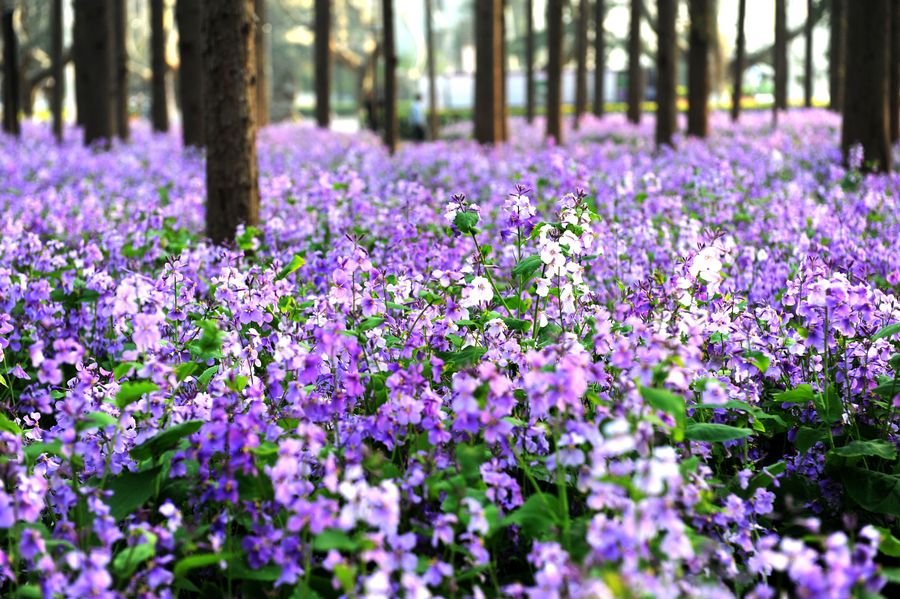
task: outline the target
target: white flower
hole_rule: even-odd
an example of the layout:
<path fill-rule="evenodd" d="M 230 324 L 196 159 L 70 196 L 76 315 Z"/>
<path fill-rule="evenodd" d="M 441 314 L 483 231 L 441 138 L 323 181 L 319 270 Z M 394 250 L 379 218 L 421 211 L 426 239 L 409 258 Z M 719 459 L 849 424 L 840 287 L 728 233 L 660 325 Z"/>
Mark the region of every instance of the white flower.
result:
<path fill-rule="evenodd" d="M 489 281 L 486 277 L 476 276 L 471 282 L 463 291 L 460 306 L 467 307 L 476 307 L 482 304 L 486 304 L 492 300 L 494 293 Z"/>
<path fill-rule="evenodd" d="M 689 271 L 692 276 L 708 283 L 715 283 L 721 281 L 721 276 L 720 272 L 723 266 L 721 259 L 721 253 L 719 249 L 710 246 L 702 249 L 694 258 Z"/>
<path fill-rule="evenodd" d="M 546 278 L 538 278 L 537 283 L 536 294 L 540 297 L 545 297 L 548 295 L 550 287 L 550 279 Z"/>

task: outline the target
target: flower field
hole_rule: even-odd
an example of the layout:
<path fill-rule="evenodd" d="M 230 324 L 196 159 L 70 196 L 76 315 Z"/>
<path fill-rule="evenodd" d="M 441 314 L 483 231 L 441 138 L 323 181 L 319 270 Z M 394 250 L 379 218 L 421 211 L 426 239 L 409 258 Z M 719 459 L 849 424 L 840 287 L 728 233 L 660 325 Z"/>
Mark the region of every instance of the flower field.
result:
<path fill-rule="evenodd" d="M 365 134 L 348 137 L 296 125 L 269 126 L 259 139 L 262 226 L 243 230 L 228 251 L 203 240 L 204 172 L 202 155 L 183 151 L 177 139 L 137 130 L 135 142 L 102 154 L 80 147 L 76 136 L 58 147 L 38 125 L 27 126 L 22 140 L 0 139 L 0 595 L 14 597 L 734 597 L 889 597 L 900 580 L 900 414 L 900 179 L 840 168 L 839 118 L 821 111 L 794 111 L 772 131 L 769 114 L 747 115 L 736 129 L 716 115 L 710 141 L 681 140 L 678 149 L 654 152 L 652 122 L 637 129 L 614 117 L 585 121 L 563 148 L 541 144 L 542 128 L 513 120 L 513 142 L 489 151 L 463 139 L 403 147 L 393 158 Z"/>

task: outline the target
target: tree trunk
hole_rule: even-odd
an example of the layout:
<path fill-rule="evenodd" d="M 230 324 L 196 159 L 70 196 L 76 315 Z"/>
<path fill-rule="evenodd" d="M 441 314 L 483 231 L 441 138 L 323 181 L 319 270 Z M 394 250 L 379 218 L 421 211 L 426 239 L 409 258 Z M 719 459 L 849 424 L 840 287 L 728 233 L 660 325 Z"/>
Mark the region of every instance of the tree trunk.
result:
<path fill-rule="evenodd" d="M 63 142 L 63 105 L 65 85 L 64 80 L 63 37 L 63 0 L 53 0 L 51 16 L 51 55 L 53 86 L 51 98 L 52 128 L 57 142 Z"/>
<path fill-rule="evenodd" d="M 643 95 L 643 88 L 642 71 L 640 63 L 641 49 L 640 31 L 641 27 L 641 8 L 642 0 L 631 0 L 630 5 L 631 9 L 628 44 L 628 75 L 627 98 L 627 116 L 629 121 L 636 124 L 640 122 L 641 114 L 641 103 Z"/>
<path fill-rule="evenodd" d="M 5 9 L 0 5 L 3 9 L 2 16 L 3 57 L 3 131 L 16 136 L 20 135 L 19 110 L 19 70 L 18 47 L 14 25 L 14 6 Z"/>
<path fill-rule="evenodd" d="M 183 145 L 188 146 L 201 147 L 205 145 L 204 86 L 205 72 L 203 54 L 204 43 L 202 29 L 203 16 L 202 5 L 203 0 L 176 0 L 176 18 L 179 35 L 179 73 Z"/>
<path fill-rule="evenodd" d="M 526 21 L 525 58 L 526 80 L 526 119 L 529 124 L 533 122 L 535 114 L 535 94 L 534 71 L 534 16 L 533 12 L 534 6 L 534 0 L 526 0 Z"/>
<path fill-rule="evenodd" d="M 115 131 L 115 122 L 113 110 L 115 67 L 113 40 L 114 27 L 112 6 L 110 0 L 81 0 L 74 4 L 75 10 L 76 30 L 82 39 L 77 43 L 82 56 L 75 64 L 82 77 L 82 97 L 83 103 L 79 109 L 79 115 L 83 116 L 84 142 L 87 146 L 101 140 L 107 146 Z"/>
<path fill-rule="evenodd" d="M 474 138 L 481 144 L 493 144 L 503 141 L 503 129 L 504 111 L 502 86 L 504 86 L 502 0 L 483 0 L 476 3 L 475 25 L 476 53 Z"/>
<path fill-rule="evenodd" d="M 605 70 L 605 32 L 604 28 L 605 12 L 605 0 L 595 0 L 594 21 L 595 28 L 594 39 L 594 57 L 595 61 L 594 80 L 594 94 L 592 108 L 593 114 L 598 117 L 602 116 L 604 112 L 605 94 L 604 84 Z"/>
<path fill-rule="evenodd" d="M 863 169 L 887 172 L 892 169 L 889 136 L 888 99 L 888 76 L 890 21 L 890 0 L 869 0 L 865 2 L 855 1 L 847 3 L 847 33 L 846 66 L 843 114 L 842 147 L 845 164 L 849 164 L 851 149 L 859 143 L 863 147 Z"/>
<path fill-rule="evenodd" d="M 786 0 L 776 0 L 774 63 L 774 111 L 787 110 L 788 69 L 787 50 L 787 37 Z"/>
<path fill-rule="evenodd" d="M 831 110 L 841 112 L 843 108 L 843 100 L 845 69 L 846 45 L 846 0 L 831 0 L 831 19 L 829 61 L 829 83 L 830 105 Z"/>
<path fill-rule="evenodd" d="M 165 44 L 166 34 L 164 26 L 164 0 L 151 0 L 151 45 L 152 91 L 151 95 L 152 113 L 152 125 L 154 130 L 158 132 L 168 132 L 168 121 L 166 83 L 166 75 L 167 67 L 165 53 Z"/>
<path fill-rule="evenodd" d="M 562 144 L 561 98 L 562 56 L 563 52 L 562 11 L 563 0 L 548 0 L 547 4 L 546 33 L 548 48 L 548 58 L 546 80 L 546 136 L 555 140 L 557 144 Z"/>
<path fill-rule="evenodd" d="M 900 139 L 900 2 L 895 1 L 890 5 L 891 15 L 890 44 L 891 49 L 890 55 L 889 106 L 890 140 L 893 145 Z"/>
<path fill-rule="evenodd" d="M 587 97 L 587 63 L 588 41 L 588 27 L 589 11 L 588 0 L 580 0 L 578 11 L 576 43 L 576 82 L 573 128 L 577 130 L 582 116 L 586 111 Z"/>
<path fill-rule="evenodd" d="M 328 128 L 330 121 L 330 87 L 331 65 L 330 38 L 331 21 L 330 10 L 330 0 L 315 0 L 315 34 L 314 38 L 315 50 L 315 82 L 316 104 L 315 111 L 317 126 L 323 128 Z"/>
<path fill-rule="evenodd" d="M 746 0 L 739 0 L 738 13 L 737 31 L 736 54 L 734 64 L 734 84 L 732 96 L 731 118 L 733 122 L 737 122 L 740 116 L 742 92 L 742 87 L 746 58 L 746 41 L 745 28 Z"/>
<path fill-rule="evenodd" d="M 689 0 L 690 29 L 689 40 L 688 81 L 688 89 L 689 101 L 687 134 L 692 136 L 704 138 L 708 135 L 708 99 L 710 86 L 709 79 L 709 55 L 712 33 L 714 25 L 711 21 L 713 12 L 710 5 L 713 0 Z"/>
<path fill-rule="evenodd" d="M 112 0 L 113 6 L 115 61 L 115 84 L 114 110 L 116 122 L 116 133 L 120 139 L 127 140 L 129 136 L 128 79 L 128 58 L 126 42 L 127 22 L 127 11 L 126 0 Z"/>
<path fill-rule="evenodd" d="M 254 4 L 256 17 L 256 37 L 255 42 L 257 63 L 256 67 L 257 87 L 257 98 L 256 102 L 257 116 L 257 127 L 266 126 L 270 121 L 270 99 L 268 69 L 269 56 L 268 51 L 268 25 L 267 0 L 255 0 Z"/>
<path fill-rule="evenodd" d="M 384 123 L 385 127 L 384 136 L 385 144 L 390 154 L 395 153 L 397 145 L 398 129 L 396 98 L 396 71 L 397 59 L 395 47 L 394 22 L 394 13 L 393 0 L 382 0 L 383 39 L 385 66 L 384 75 L 385 79 L 384 84 L 385 103 L 384 110 Z"/>
<path fill-rule="evenodd" d="M 217 244 L 232 240 L 239 225 L 256 226 L 259 221 L 259 201 L 256 148 L 255 105 L 256 95 L 254 12 L 253 0 L 217 0 L 203 2 L 205 43 L 204 60 L 207 75 L 204 79 L 207 144 L 206 178 L 207 184 L 207 199 L 206 222 L 208 236 Z"/>
<path fill-rule="evenodd" d="M 429 134 L 432 141 L 438 139 L 440 128 L 437 107 L 438 100 L 437 96 L 436 79 L 435 52 L 433 30 L 433 0 L 425 0 L 425 19 L 427 58 L 428 96 L 429 96 L 428 115 Z"/>
<path fill-rule="evenodd" d="M 813 0 L 807 0 L 807 18 L 805 22 L 805 62 L 804 67 L 805 71 L 804 76 L 804 105 L 807 109 L 812 107 L 814 70 L 813 61 L 813 31 L 814 25 L 813 20 Z"/>
<path fill-rule="evenodd" d="M 656 146 L 673 145 L 672 137 L 676 129 L 677 101 L 677 47 L 676 24 L 678 5 L 677 0 L 657 0 L 658 14 L 658 19 L 657 93 Z"/>
<path fill-rule="evenodd" d="M 86 30 L 87 24 L 83 15 L 85 7 L 79 7 L 79 3 L 73 2 L 73 29 L 72 46 L 73 62 L 75 75 L 76 125 L 84 127 L 86 113 L 90 110 L 87 100 L 86 74 L 91 65 L 87 62 L 87 50 L 86 43 L 88 34 Z"/>
<path fill-rule="evenodd" d="M 501 76 L 498 88 L 500 96 L 499 106 L 500 122 L 500 140 L 504 141 L 508 139 L 507 96 L 508 67 L 505 40 L 506 23 L 505 20 L 505 10 L 507 0 L 501 0 L 500 23 L 500 46 Z"/>

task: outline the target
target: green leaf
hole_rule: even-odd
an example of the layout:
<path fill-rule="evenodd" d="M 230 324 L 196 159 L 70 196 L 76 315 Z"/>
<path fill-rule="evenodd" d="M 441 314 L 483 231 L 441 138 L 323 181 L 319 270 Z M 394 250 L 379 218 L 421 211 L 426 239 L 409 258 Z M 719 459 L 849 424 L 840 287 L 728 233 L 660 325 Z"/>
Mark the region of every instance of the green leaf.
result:
<path fill-rule="evenodd" d="M 381 317 L 370 316 L 361 322 L 359 326 L 357 327 L 357 331 L 364 332 L 375 328 L 379 326 L 385 322 L 385 318 Z"/>
<path fill-rule="evenodd" d="M 811 385 L 807 384 L 801 384 L 794 388 L 774 395 L 774 399 L 780 403 L 784 403 L 805 404 L 813 400 L 814 394 Z"/>
<path fill-rule="evenodd" d="M 155 542 L 146 542 L 130 547 L 123 548 L 113 559 L 113 569 L 118 577 L 124 579 L 130 577 L 141 563 L 153 557 L 156 553 Z"/>
<path fill-rule="evenodd" d="M 479 216 L 477 212 L 471 211 L 458 211 L 454 219 L 454 224 L 459 231 L 464 234 L 473 234 L 477 231 L 475 228 L 479 221 Z"/>
<path fill-rule="evenodd" d="M 770 360 L 764 353 L 757 351 L 747 351 L 744 355 L 746 359 L 758 369 L 760 373 L 764 375 L 768 370 L 770 364 Z"/>
<path fill-rule="evenodd" d="M 160 456 L 165 452 L 176 447 L 182 439 L 198 431 L 203 426 L 203 421 L 199 420 L 189 420 L 168 428 L 142 443 L 131 450 L 130 454 L 134 459 L 139 461 Z"/>
<path fill-rule="evenodd" d="M 216 565 L 223 561 L 230 562 L 241 555 L 238 553 L 206 553 L 189 556 L 184 558 L 175 563 L 174 572 L 175 577 L 181 577 L 192 570 Z"/>
<path fill-rule="evenodd" d="M 884 568 L 883 566 L 880 570 L 881 575 L 890 583 L 895 584 L 900 584 L 900 568 L 896 567 L 890 568 Z"/>
<path fill-rule="evenodd" d="M 150 381 L 137 381 L 135 382 L 126 382 L 121 384 L 115 400 L 116 405 L 119 409 L 123 409 L 129 405 L 137 401 L 147 394 L 159 389 L 158 385 Z"/>
<path fill-rule="evenodd" d="M 18 599 L 44 599 L 45 596 L 40 587 L 34 584 L 26 584 L 19 587 L 16 592 L 15 597 Z"/>
<path fill-rule="evenodd" d="M 870 512 L 900 516 L 900 477 L 856 467 L 848 467 L 841 470 L 841 479 L 846 493 L 863 508 Z"/>
<path fill-rule="evenodd" d="M 312 544 L 314 550 L 325 552 L 334 549 L 341 551 L 352 552 L 356 551 L 358 547 L 358 543 L 352 539 L 342 530 L 334 528 L 327 528 L 315 536 Z"/>
<path fill-rule="evenodd" d="M 559 519 L 559 504 L 556 496 L 544 493 L 536 493 L 528 498 L 521 506 L 504 518 L 501 524 L 507 526 L 514 524 L 519 526 L 527 538 L 540 540 Z"/>
<path fill-rule="evenodd" d="M 531 280 L 537 271 L 541 268 L 543 263 L 539 255 L 531 255 L 522 259 L 512 270 L 512 276 L 521 280 L 523 284 L 524 284 Z"/>
<path fill-rule="evenodd" d="M 685 427 L 685 400 L 680 396 L 675 394 L 668 390 L 660 388 L 640 387 L 640 393 L 644 400 L 652 407 L 657 410 L 665 412 L 675 417 L 676 425 L 674 432 L 674 438 L 676 442 L 683 440 Z"/>
<path fill-rule="evenodd" d="M 900 323 L 893 323 L 888 325 L 881 329 L 873 335 L 872 340 L 878 340 L 884 338 L 891 337 L 895 335 L 900 332 Z"/>
<path fill-rule="evenodd" d="M 182 382 L 190 376 L 196 371 L 199 366 L 196 362 L 186 362 L 179 365 L 175 368 L 176 379 L 178 382 Z"/>
<path fill-rule="evenodd" d="M 799 453 L 805 453 L 817 443 L 823 441 L 828 438 L 828 431 L 823 429 L 816 429 L 808 427 L 801 427 L 796 433 L 794 439 L 794 444 Z"/>
<path fill-rule="evenodd" d="M 111 514 L 116 520 L 120 520 L 134 512 L 155 495 L 157 478 L 162 468 L 158 466 L 151 469 L 137 472 L 125 472 L 107 481 L 106 488 L 112 491 L 113 495 L 107 502 L 111 510 Z"/>
<path fill-rule="evenodd" d="M 834 387 L 829 385 L 824 392 L 816 394 L 813 400 L 818 416 L 827 424 L 831 424 L 840 420 L 843 412 L 843 406 L 840 398 Z"/>
<path fill-rule="evenodd" d="M 289 263 L 281 269 L 276 277 L 276 280 L 282 280 L 302 267 L 306 264 L 305 258 L 299 254 L 295 254 L 290 263 Z"/>
<path fill-rule="evenodd" d="M 14 435 L 21 435 L 22 431 L 21 427 L 12 420 L 2 413 L 0 413 L 0 431 L 8 432 Z"/>
<path fill-rule="evenodd" d="M 461 473 L 470 484 L 481 480 L 480 466 L 487 460 L 489 454 L 483 444 L 475 445 L 457 445 L 455 452 Z"/>
<path fill-rule="evenodd" d="M 450 365 L 458 369 L 473 365 L 486 353 L 487 349 L 477 346 L 470 346 L 455 352 L 434 352 L 445 364 Z"/>
<path fill-rule="evenodd" d="M 687 425 L 685 432 L 685 439 L 692 441 L 697 441 L 713 443 L 729 441 L 745 438 L 752 435 L 752 430 L 718 423 L 695 423 Z"/>
<path fill-rule="evenodd" d="M 198 383 L 203 386 L 207 386 L 211 378 L 215 375 L 218 370 L 218 366 L 214 365 L 204 370 L 198 378 Z"/>
<path fill-rule="evenodd" d="M 521 332 L 526 332 L 531 326 L 531 322 L 521 319 L 514 318 L 508 317 L 503 317 L 502 319 L 509 329 Z"/>
<path fill-rule="evenodd" d="M 892 532 L 888 529 L 883 527 L 876 527 L 880 534 L 881 538 L 879 545 L 879 551 L 884 554 L 891 557 L 900 557 L 900 540 L 893 536 Z"/>
<path fill-rule="evenodd" d="M 126 376 L 135 368 L 140 366 L 138 363 L 129 361 L 118 364 L 114 369 L 113 374 L 114 380 L 118 381 L 120 379 Z"/>
<path fill-rule="evenodd" d="M 112 416 L 104 412 L 95 411 L 87 414 L 76 425 L 76 431 L 88 430 L 94 428 L 103 429 L 107 427 L 116 425 L 118 421 Z"/>
<path fill-rule="evenodd" d="M 847 445 L 830 450 L 828 453 L 846 458 L 876 456 L 888 460 L 896 459 L 897 453 L 895 446 L 891 443 L 887 441 L 879 439 L 872 440 L 853 440 Z"/>
<path fill-rule="evenodd" d="M 556 342 L 559 338 L 563 331 L 561 327 L 555 323 L 549 323 L 538 331 L 537 340 L 538 347 L 546 347 L 546 346 Z"/>

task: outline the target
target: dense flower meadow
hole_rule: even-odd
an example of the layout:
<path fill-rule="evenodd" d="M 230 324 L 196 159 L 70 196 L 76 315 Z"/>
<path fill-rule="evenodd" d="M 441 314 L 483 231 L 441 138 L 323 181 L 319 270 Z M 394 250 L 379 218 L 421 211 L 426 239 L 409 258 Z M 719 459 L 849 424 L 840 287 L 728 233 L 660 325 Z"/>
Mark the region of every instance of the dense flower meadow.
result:
<path fill-rule="evenodd" d="M 204 173 L 201 155 L 182 150 L 177 139 L 136 131 L 133 143 L 97 153 L 80 147 L 77 130 L 59 147 L 36 125 L 0 145 L 0 595 L 14 597 L 734 597 L 879 597 L 896 593 L 900 552 L 900 415 L 900 180 L 840 167 L 837 116 L 797 111 L 772 132 L 766 115 L 748 115 L 739 128 L 716 120 L 711 141 L 680 140 L 677 150 L 653 151 L 651 122 L 634 129 L 615 117 L 584 123 L 563 148 L 543 145 L 539 129 L 514 121 L 515 140 L 491 151 L 462 140 L 404 147 L 393 159 L 366 135 L 351 138 L 295 125 L 269 127 L 259 138 L 263 224 L 240 231 L 236 245 L 225 250 L 202 240 Z"/>

